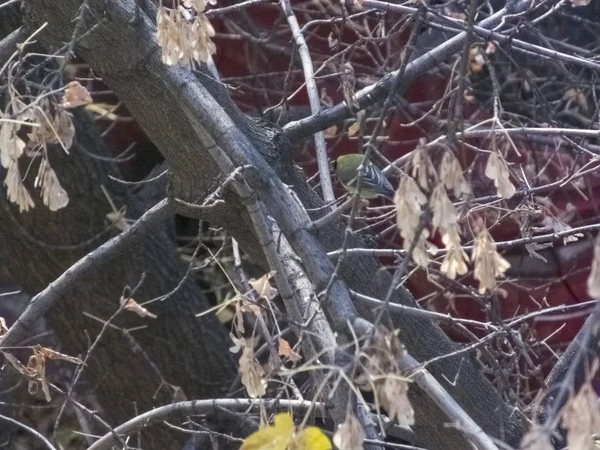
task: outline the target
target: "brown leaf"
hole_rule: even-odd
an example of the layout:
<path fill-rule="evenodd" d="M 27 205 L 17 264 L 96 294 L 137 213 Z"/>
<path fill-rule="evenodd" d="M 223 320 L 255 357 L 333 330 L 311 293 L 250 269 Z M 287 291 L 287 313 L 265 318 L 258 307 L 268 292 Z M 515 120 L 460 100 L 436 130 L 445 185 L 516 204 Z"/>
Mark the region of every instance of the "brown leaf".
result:
<path fill-rule="evenodd" d="M 139 304 L 132 298 L 128 298 L 124 306 L 123 305 L 124 309 L 131 311 L 135 313 L 139 316 L 145 318 L 151 318 L 156 320 L 157 316 Z M 121 303 L 125 300 L 121 299 Z"/>
<path fill-rule="evenodd" d="M 250 279 L 249 283 L 259 295 L 267 300 L 271 300 L 275 298 L 278 294 L 277 289 L 273 288 L 268 280 L 275 274 L 272 272 L 262 276 L 258 279 Z"/>
<path fill-rule="evenodd" d="M 41 355 L 48 359 L 61 360 L 67 361 L 76 364 L 83 364 L 83 360 L 77 357 L 73 357 L 39 345 L 34 346 L 34 353 Z"/>
<path fill-rule="evenodd" d="M 67 84 L 62 100 L 62 106 L 67 109 L 89 104 L 93 101 L 89 93 L 86 88 L 82 86 L 78 81 L 72 81 Z"/>
<path fill-rule="evenodd" d="M 288 342 L 284 339 L 280 338 L 279 341 L 279 355 L 285 357 L 292 362 L 296 362 L 300 360 L 301 356 L 293 350 Z"/>
<path fill-rule="evenodd" d="M 239 362 L 239 367 L 238 371 L 241 377 L 241 381 L 247 391 L 250 398 L 258 398 L 265 395 L 267 383 L 264 377 L 265 377 L 264 371 L 260 365 L 255 359 L 254 352 L 252 345 L 244 341 L 244 347 Z"/>

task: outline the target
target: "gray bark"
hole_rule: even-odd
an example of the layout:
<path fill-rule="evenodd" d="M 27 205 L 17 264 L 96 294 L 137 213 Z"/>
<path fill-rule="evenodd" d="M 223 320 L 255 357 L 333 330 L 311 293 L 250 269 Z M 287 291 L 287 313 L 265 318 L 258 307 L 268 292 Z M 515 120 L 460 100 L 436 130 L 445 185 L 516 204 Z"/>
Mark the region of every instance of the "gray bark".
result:
<path fill-rule="evenodd" d="M 81 34 L 75 37 L 77 51 L 117 94 L 170 163 L 169 192 L 171 196 L 198 204 L 222 182 L 223 177 L 203 142 L 199 141 L 182 105 L 181 93 L 187 82 L 207 91 L 223 109 L 206 112 L 214 116 L 221 114 L 234 122 L 246 140 L 261 153 L 252 156 L 258 167 L 266 161 L 283 182 L 291 186 L 307 208 L 319 207 L 321 203 L 286 155 L 291 155 L 291 144 L 280 130 L 266 123 L 248 118 L 235 107 L 221 87 L 202 74 L 197 77 L 178 78 L 181 70 L 163 65 L 160 60 L 152 20 L 144 11 L 135 19 L 136 2 L 130 1 L 88 3 L 91 11 L 83 11 Z M 88 286 L 85 290 L 74 286 L 74 296 L 65 299 L 62 312 L 74 313 L 74 317 L 57 315 L 52 325 L 66 330 L 64 339 L 72 338 L 73 348 L 82 348 L 82 340 L 72 331 L 95 326 L 81 316 L 83 298 L 104 317 L 108 316 L 124 284 L 135 284 L 143 268 L 159 275 L 149 278 L 151 286 L 164 293 L 180 279 L 181 271 L 171 273 L 164 267 L 169 249 L 162 246 L 165 236 L 158 234 L 148 239 L 148 248 L 114 268 L 109 275 L 100 274 L 93 280 L 81 280 Z M 504 404 L 470 358 L 457 356 L 443 359 L 428 367 L 442 384 L 487 433 L 515 446 L 525 426 L 523 417 Z M 166 360 L 165 370 L 183 364 L 195 369 L 186 372 L 198 375 L 203 372 L 197 365 L 215 369 L 205 378 L 222 379 L 231 373 L 227 358 L 218 352 L 224 337 L 213 327 L 198 327 L 191 316 L 199 307 L 190 306 L 200 297 L 190 294 L 181 299 L 173 299 L 158 307 L 174 309 L 156 311 L 160 317 L 177 316 L 178 332 L 185 334 L 185 357 L 168 358 L 169 352 L 180 348 L 160 320 L 151 325 L 146 343 Z M 103 218 L 96 212 L 106 207 L 97 190 L 102 171 L 92 170 L 74 154 L 62 164 L 72 165 L 77 174 L 69 179 L 75 184 L 90 181 L 82 190 L 88 193 L 93 203 L 53 215 L 37 211 L 30 217 L 41 217 L 28 223 L 26 229 L 39 239 L 73 242 L 87 238 L 102 226 Z M 58 8 L 52 0 L 24 0 L 26 26 L 32 31 L 48 20 L 49 25 L 40 37 L 45 46 L 55 50 L 73 39 L 74 18 L 79 13 L 80 1 L 64 0 Z M 421 362 L 458 349 L 434 322 L 412 317 L 395 316 L 395 322 L 410 353 Z M 462 449 L 468 445 L 459 434 L 444 426 L 446 419 L 433 402 L 414 387 L 411 391 L 417 422 L 415 432 L 429 448 Z M 214 208 L 201 217 L 218 226 L 224 226 L 254 260 L 264 265 L 264 259 L 243 205 L 233 193 L 226 192 L 226 205 Z M 72 262 L 73 258 L 31 247 L 25 239 L 16 237 L 20 244 L 7 245 L 7 254 L 18 259 L 21 249 L 42 254 L 48 267 L 38 268 L 38 262 L 24 261 L 14 268 L 17 274 L 22 272 L 23 284 L 34 292 L 40 290 Z M 373 297 L 384 298 L 391 279 L 374 257 L 348 261 L 340 275 L 352 289 Z M 319 231 L 318 237 L 325 250 L 339 249 L 345 225 L 338 221 Z M 188 396 L 219 395 L 219 385 L 202 386 L 203 381 L 181 380 L 167 371 L 174 384 L 186 385 Z M 122 374 L 130 365 L 130 359 L 112 354 L 110 344 L 106 341 L 106 355 L 92 371 L 101 373 L 105 364 L 111 363 L 115 374 Z M 215 345 L 199 350 L 190 350 L 190 343 L 210 334 L 209 329 L 217 334 Z M 392 300 L 406 305 L 417 306 L 409 292 L 399 288 Z M 74 230 L 66 232 L 62 226 L 52 227 L 51 222 L 74 221 Z M 369 246 L 366 238 L 354 237 L 350 246 Z M 198 212 L 181 207 L 179 213 L 196 216 Z M 294 208 L 289 205 L 268 204 L 269 208 Z M 51 269 L 52 273 L 42 277 L 35 273 Z M 371 319 L 373 311 L 363 310 L 362 314 Z M 109 384 L 101 394 L 111 396 Z M 114 287 L 112 294 L 107 294 L 107 286 Z M 271 181 L 264 171 L 267 186 Z"/>

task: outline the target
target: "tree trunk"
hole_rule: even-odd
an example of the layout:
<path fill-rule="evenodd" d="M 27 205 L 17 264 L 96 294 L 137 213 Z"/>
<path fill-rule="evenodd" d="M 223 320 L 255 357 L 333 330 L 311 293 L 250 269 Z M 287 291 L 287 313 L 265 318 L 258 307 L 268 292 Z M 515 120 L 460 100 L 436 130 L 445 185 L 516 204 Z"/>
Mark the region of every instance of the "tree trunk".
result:
<path fill-rule="evenodd" d="M 148 309 L 157 315 L 157 319 L 143 319 L 128 311 L 123 312 L 113 324 L 124 329 L 145 326 L 130 333 L 142 352 L 119 330 L 108 328 L 85 371 L 88 383 L 77 390 L 83 393 L 93 388 L 104 409 L 102 417 L 114 426 L 156 405 L 168 403 L 174 399 L 176 393 L 168 384 L 180 387 L 188 398 L 211 398 L 223 396 L 236 374 L 225 330 L 212 314 L 196 318 L 196 314 L 210 306 L 197 284 L 190 279 L 168 299 L 148 304 Z M 51 149 L 51 163 L 71 199 L 68 207 L 52 213 L 36 199 L 36 207 L 31 211 L 22 214 L 1 195 L 0 257 L 13 278 L 28 294 L 33 295 L 42 290 L 78 260 L 116 232 L 104 233 L 92 243 L 72 250 L 65 250 L 51 246 L 75 246 L 103 232 L 107 226 L 106 214 L 111 209 L 99 186 L 105 184 L 117 206 L 126 205 L 128 218 L 137 218 L 148 206 L 146 201 L 141 201 L 120 185 L 108 179 L 108 174 L 117 175 L 112 165 L 94 159 L 82 151 L 106 157 L 110 155 L 84 114 L 75 114 L 77 129 L 77 142 L 67 155 L 59 148 Z M 47 316 L 47 321 L 62 344 L 61 350 L 72 355 L 84 355 L 102 326 L 95 318 L 106 320 L 116 311 L 124 286 L 136 286 L 145 272 L 145 280 L 134 298 L 140 302 L 166 294 L 176 287 L 186 272 L 165 224 L 143 238 L 135 251 L 121 256 L 115 264 L 100 268 L 94 275 L 75 282 L 69 295 L 53 308 Z M 174 448 L 171 435 L 162 432 L 144 435 L 144 448 Z M 164 180 L 156 189 L 164 191 Z"/>

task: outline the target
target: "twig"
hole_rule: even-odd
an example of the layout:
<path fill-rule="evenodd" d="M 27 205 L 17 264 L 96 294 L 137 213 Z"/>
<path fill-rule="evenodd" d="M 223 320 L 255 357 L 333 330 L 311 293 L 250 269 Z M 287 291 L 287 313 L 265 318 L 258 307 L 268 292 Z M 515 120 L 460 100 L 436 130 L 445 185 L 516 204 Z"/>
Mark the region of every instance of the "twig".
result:
<path fill-rule="evenodd" d="M 144 282 L 145 277 L 145 273 L 142 273 L 140 280 L 136 286 L 132 289 L 127 285 L 123 290 L 123 294 L 119 304 L 116 310 L 113 314 L 103 325 L 100 331 L 92 344 L 89 348 L 83 361 L 77 368 L 72 382 L 67 391 L 66 396 L 62 404 L 56 417 L 53 429 L 53 439 L 56 443 L 58 429 L 67 404 L 70 399 L 87 363 L 97 347 L 109 326 L 123 310 L 124 310 L 128 300 L 134 295 Z"/>
<path fill-rule="evenodd" d="M 397 91 L 399 95 L 407 88 L 422 74 L 430 70 L 451 55 L 461 49 L 465 42 L 467 36 L 467 32 L 462 32 L 407 65 L 403 78 Z M 313 116 L 297 121 L 288 123 L 284 128 L 287 137 L 293 142 L 297 142 L 319 131 L 327 128 L 350 117 L 351 113 L 345 104 L 337 104 L 331 108 L 321 111 L 317 116 Z M 378 82 L 359 91 L 354 95 L 360 108 L 364 109 L 385 98 L 394 84 L 399 70 L 388 74 Z M 493 28 L 500 22 L 502 17 L 507 13 L 504 8 L 477 24 L 481 28 Z M 387 7 L 383 2 L 377 2 Z M 370 4 L 375 0 L 369 0 Z M 416 8 L 410 8 L 414 12 Z"/>
<path fill-rule="evenodd" d="M 46 312 L 53 305 L 63 299 L 76 282 L 88 274 L 99 270 L 100 266 L 108 263 L 122 255 L 133 246 L 158 224 L 172 215 L 171 204 L 165 199 L 149 210 L 135 223 L 128 229 L 88 254 L 73 265 L 45 289 L 33 298 L 26 309 L 0 340 L 0 346 L 5 347 L 16 346 L 27 336 L 34 325 Z"/>
<path fill-rule="evenodd" d="M 544 403 L 549 406 L 549 411 L 543 411 L 548 414 L 542 426 L 549 432 L 555 428 L 560 417 L 559 413 L 567 399 L 569 393 L 577 391 L 586 378 L 586 370 L 591 367 L 591 360 L 597 356 L 598 338 L 600 323 L 600 305 L 599 303 L 586 321 L 561 358 L 555 365 L 546 380 L 546 388 L 551 388 L 560 383 L 556 395 L 549 395 L 545 393 L 547 399 Z"/>
<path fill-rule="evenodd" d="M 463 409 L 431 374 L 416 360 L 406 351 L 398 358 L 398 365 L 406 375 L 414 379 L 423 392 L 452 420 L 459 430 L 466 434 L 468 439 L 475 443 L 479 450 L 499 450 L 491 439 Z M 372 325 L 364 320 L 360 319 L 355 322 L 358 332 L 364 335 L 368 335 L 378 331 L 373 330 Z"/>
<path fill-rule="evenodd" d="M 291 6 L 290 0 L 281 0 L 281 7 L 286 17 L 293 34 L 295 42 L 298 48 L 303 67 L 307 91 L 312 115 L 318 114 L 321 108 L 320 103 L 320 99 L 314 75 L 314 69 L 309 50 Z M 316 131 L 314 135 L 315 146 L 321 187 L 324 199 L 327 203 L 336 201 L 331 180 L 327 150 L 323 131 Z"/>
<path fill-rule="evenodd" d="M 117 427 L 114 431 L 124 438 L 142 430 L 148 426 L 157 423 L 176 417 L 186 418 L 190 415 L 205 415 L 212 414 L 222 409 L 238 412 L 248 413 L 264 409 L 282 411 L 291 410 L 297 413 L 301 413 L 311 408 L 314 402 L 294 400 L 261 400 L 239 399 L 215 399 L 213 400 L 200 400 L 181 402 L 159 407 L 138 416 Z M 87 450 L 108 450 L 118 443 L 111 433 L 107 433 L 92 445 Z"/>
<path fill-rule="evenodd" d="M 0 419 L 13 424 L 27 431 L 33 435 L 43 443 L 45 447 L 46 447 L 50 450 L 56 450 L 56 448 L 41 434 L 32 428 L 16 420 L 6 416 L 0 414 Z"/>

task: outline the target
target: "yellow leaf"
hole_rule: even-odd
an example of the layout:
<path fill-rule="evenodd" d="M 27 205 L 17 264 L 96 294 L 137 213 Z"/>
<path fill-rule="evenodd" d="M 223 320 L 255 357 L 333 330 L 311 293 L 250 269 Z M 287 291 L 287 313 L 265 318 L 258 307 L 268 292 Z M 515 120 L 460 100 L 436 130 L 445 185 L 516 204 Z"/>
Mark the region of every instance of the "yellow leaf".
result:
<path fill-rule="evenodd" d="M 292 416 L 287 413 L 281 413 L 275 416 L 273 426 L 262 427 L 257 431 L 246 438 L 241 446 L 240 450 L 286 450 L 292 440 L 294 433 L 294 426 Z"/>
<path fill-rule="evenodd" d="M 317 427 L 306 427 L 298 432 L 291 447 L 294 450 L 331 450 L 332 446 L 328 437 Z"/>

